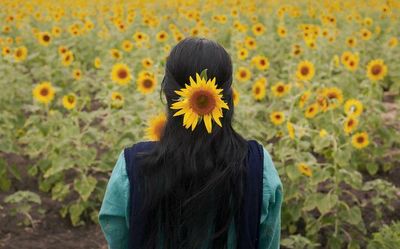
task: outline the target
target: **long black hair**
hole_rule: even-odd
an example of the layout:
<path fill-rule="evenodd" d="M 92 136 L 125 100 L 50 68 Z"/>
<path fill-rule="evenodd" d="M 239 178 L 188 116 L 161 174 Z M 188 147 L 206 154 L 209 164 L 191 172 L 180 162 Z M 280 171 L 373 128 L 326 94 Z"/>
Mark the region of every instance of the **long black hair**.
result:
<path fill-rule="evenodd" d="M 195 249 L 204 248 L 205 243 L 211 243 L 210 248 L 226 248 L 229 228 L 242 204 L 245 169 L 244 162 L 248 149 L 246 140 L 234 130 L 231 123 L 234 109 L 232 91 L 232 64 L 230 56 L 223 47 L 214 41 L 202 38 L 186 38 L 179 42 L 171 51 L 167 59 L 164 78 L 162 84 L 162 91 L 165 95 L 167 100 L 167 121 L 161 138 L 152 151 L 142 156 L 139 171 L 140 186 L 143 190 L 143 200 L 141 214 L 145 222 L 143 229 L 144 238 L 141 238 L 141 243 L 145 249 L 158 249 L 160 238 L 164 238 L 161 247 L 165 249 Z M 174 91 L 184 87 L 189 81 L 190 76 L 195 77 L 196 73 L 200 73 L 206 68 L 208 78 L 216 77 L 217 87 L 223 89 L 223 100 L 229 105 L 229 110 L 223 109 L 222 128 L 213 123 L 212 134 L 208 134 L 202 121 L 193 131 L 184 127 L 182 123 L 182 116 L 172 117 L 175 112 L 168 107 L 179 97 Z M 237 237 L 241 229 L 236 227 L 235 233 Z"/>

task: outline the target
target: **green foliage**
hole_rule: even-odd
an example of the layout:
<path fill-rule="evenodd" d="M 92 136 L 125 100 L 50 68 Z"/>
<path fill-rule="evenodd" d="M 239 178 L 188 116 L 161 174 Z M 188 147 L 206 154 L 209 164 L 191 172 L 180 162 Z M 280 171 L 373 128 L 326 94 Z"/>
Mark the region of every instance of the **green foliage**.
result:
<path fill-rule="evenodd" d="M 34 220 L 32 218 L 30 214 L 32 207 L 33 204 L 41 204 L 41 200 L 40 196 L 33 192 L 29 191 L 18 191 L 4 198 L 4 202 L 9 204 L 13 204 L 12 213 L 12 215 L 16 215 L 19 214 L 23 215 L 24 219 L 23 218 L 22 224 L 26 226 L 29 225 L 35 226 Z"/>
<path fill-rule="evenodd" d="M 18 170 L 15 165 L 8 165 L 6 161 L 4 159 L 0 158 L 0 190 L 3 191 L 7 191 L 10 189 L 11 185 L 11 175 L 19 181 L 22 181 L 21 176 Z"/>
<path fill-rule="evenodd" d="M 390 225 L 383 225 L 381 229 L 377 232 L 373 234 L 373 238 L 369 241 L 367 249 L 395 249 L 399 247 L 400 243 L 400 222 L 396 221 L 398 222 L 392 222 L 392 224 Z"/>

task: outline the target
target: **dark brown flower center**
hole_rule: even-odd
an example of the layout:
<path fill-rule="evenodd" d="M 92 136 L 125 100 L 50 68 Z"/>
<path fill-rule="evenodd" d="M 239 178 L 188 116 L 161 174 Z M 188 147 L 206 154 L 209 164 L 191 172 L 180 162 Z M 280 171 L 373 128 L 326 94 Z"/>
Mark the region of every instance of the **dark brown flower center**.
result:
<path fill-rule="evenodd" d="M 21 57 L 22 55 L 22 51 L 21 50 L 17 50 L 16 55 L 17 57 Z"/>
<path fill-rule="evenodd" d="M 40 91 L 40 95 L 43 96 L 47 96 L 49 93 L 49 89 L 47 88 L 42 88 Z"/>
<path fill-rule="evenodd" d="M 371 69 L 371 73 L 374 75 L 379 75 L 381 73 L 382 69 L 381 65 L 374 65 Z"/>
<path fill-rule="evenodd" d="M 309 68 L 306 66 L 301 67 L 301 71 L 300 69 L 302 75 L 308 75 L 309 73 Z"/>
<path fill-rule="evenodd" d="M 246 71 L 241 71 L 240 74 L 241 77 L 244 78 L 248 75 L 247 74 Z"/>
<path fill-rule="evenodd" d="M 357 136 L 357 143 L 361 143 L 360 144 L 364 142 L 364 140 L 365 140 L 363 136 L 359 136 L 358 138 Z"/>
<path fill-rule="evenodd" d="M 153 81 L 150 79 L 147 79 L 143 80 L 143 87 L 148 89 L 152 88 L 153 84 Z"/>
<path fill-rule="evenodd" d="M 281 119 L 281 115 L 280 114 L 276 114 L 275 117 L 275 119 L 280 120 Z"/>
<path fill-rule="evenodd" d="M 120 69 L 118 72 L 118 76 L 120 79 L 124 79 L 127 78 L 128 74 L 126 70 L 124 69 Z"/>
<path fill-rule="evenodd" d="M 277 87 L 277 90 L 279 93 L 284 92 L 284 86 L 280 85 Z"/>
<path fill-rule="evenodd" d="M 46 34 L 44 36 L 43 34 L 43 39 L 45 42 L 49 42 L 50 40 L 50 36 Z"/>
<path fill-rule="evenodd" d="M 69 96 L 68 95 L 67 100 L 70 104 L 74 103 L 75 99 L 73 96 Z"/>
<path fill-rule="evenodd" d="M 202 90 L 198 90 L 200 91 L 195 92 L 189 100 L 192 108 L 197 114 L 202 115 L 211 114 L 216 105 L 215 99 L 213 97 L 210 93 L 210 92 Z"/>
<path fill-rule="evenodd" d="M 259 86 L 258 85 L 255 89 L 255 93 L 256 95 L 260 94 L 261 90 Z"/>
<path fill-rule="evenodd" d="M 263 59 L 260 60 L 260 65 L 264 66 L 265 64 L 266 66 L 266 61 Z"/>

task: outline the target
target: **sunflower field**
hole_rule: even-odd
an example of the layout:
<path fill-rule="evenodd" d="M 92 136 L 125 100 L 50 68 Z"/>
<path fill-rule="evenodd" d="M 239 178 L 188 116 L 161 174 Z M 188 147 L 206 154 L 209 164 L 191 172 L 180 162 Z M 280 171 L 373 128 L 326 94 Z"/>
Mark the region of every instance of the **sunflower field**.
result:
<path fill-rule="evenodd" d="M 271 154 L 284 186 L 284 201 L 282 209 L 282 248 L 400 248 L 400 44 L 400 0 L 296 0 L 257 0 L 149 1 L 63 0 L 56 1 L 36 0 L 1 0 L 0 6 L 0 197 L 1 223 L 22 220 L 20 226 L 38 228 L 34 213 L 56 208 L 57 213 L 77 229 L 95 224 L 108 180 L 119 153 L 125 147 L 142 140 L 157 140 L 165 122 L 165 101 L 160 101 L 160 87 L 167 55 L 174 45 L 185 37 L 194 36 L 210 38 L 222 44 L 232 57 L 234 71 L 235 129 L 245 137 L 259 140 Z M 50 198 L 54 206 L 49 207 L 42 201 Z M 5 227 L 0 229 L 0 236 L 9 233 Z"/>

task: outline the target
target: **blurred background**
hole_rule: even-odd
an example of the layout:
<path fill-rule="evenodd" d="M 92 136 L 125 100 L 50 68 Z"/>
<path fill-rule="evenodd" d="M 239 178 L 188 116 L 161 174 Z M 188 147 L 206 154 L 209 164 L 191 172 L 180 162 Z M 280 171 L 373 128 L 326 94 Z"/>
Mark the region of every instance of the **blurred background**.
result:
<path fill-rule="evenodd" d="M 126 147 L 143 140 L 158 140 L 165 122 L 164 106 L 160 99 L 160 88 L 166 57 L 173 46 L 187 36 L 207 37 L 221 43 L 230 54 L 234 65 L 235 127 L 244 137 L 260 141 L 271 154 L 284 186 L 284 202 L 282 212 L 282 248 L 400 248 L 400 121 L 399 117 L 400 67 L 400 2 L 396 0 L 270 1 L 122 1 L 89 0 L 85 1 L 1 0 L 0 8 L 0 248 L 108 248 L 97 219 L 107 182 L 120 152 Z"/>

